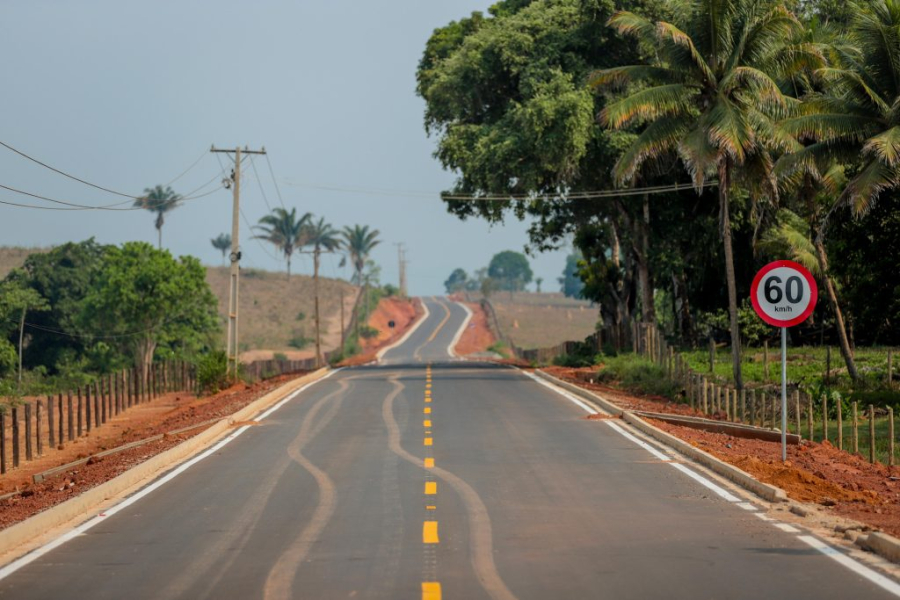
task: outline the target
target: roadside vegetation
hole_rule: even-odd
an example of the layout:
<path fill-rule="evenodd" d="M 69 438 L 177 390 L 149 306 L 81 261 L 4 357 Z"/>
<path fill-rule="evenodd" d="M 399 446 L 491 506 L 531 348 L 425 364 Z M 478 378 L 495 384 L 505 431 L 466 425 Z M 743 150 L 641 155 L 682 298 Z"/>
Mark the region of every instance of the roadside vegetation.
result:
<path fill-rule="evenodd" d="M 770 0 L 688 1 L 675 3 L 609 2 L 602 0 L 506 0 L 437 29 L 427 43 L 417 71 L 418 92 L 425 101 L 425 129 L 436 138 L 438 159 L 460 177 L 445 202 L 451 214 L 498 222 L 511 217 L 531 220 L 530 246 L 537 251 L 560 247 L 573 240 L 576 251 L 563 280 L 579 279 L 584 287 L 565 286 L 599 307 L 599 326 L 627 331 L 634 321 L 658 323 L 669 342 L 683 349 L 697 348 L 696 361 L 701 364 L 710 338 L 719 346 L 716 372 L 740 388 L 758 378 L 757 348 L 778 332 L 758 320 L 747 300 L 754 272 L 771 260 L 792 259 L 812 269 L 820 290 L 818 306 L 809 321 L 791 330 L 792 355 L 816 355 L 816 366 L 796 360 L 796 377 L 814 389 L 823 370 L 822 347 L 831 346 L 834 381 L 827 383 L 845 396 L 885 389 L 887 381 L 872 371 L 871 357 L 900 344 L 900 277 L 895 250 L 900 244 L 900 128 L 895 108 L 900 97 L 900 1 L 884 0 L 838 3 L 828 0 L 786 4 Z"/>

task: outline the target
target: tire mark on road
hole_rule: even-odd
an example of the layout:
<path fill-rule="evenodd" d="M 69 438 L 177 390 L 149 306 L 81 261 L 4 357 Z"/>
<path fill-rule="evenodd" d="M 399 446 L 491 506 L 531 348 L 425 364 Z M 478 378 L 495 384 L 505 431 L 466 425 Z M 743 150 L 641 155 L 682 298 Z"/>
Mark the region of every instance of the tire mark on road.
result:
<path fill-rule="evenodd" d="M 492 526 L 486 507 L 476 491 L 463 480 L 454 474 L 442 468 L 435 466 L 428 470 L 450 485 L 463 501 L 468 516 L 469 528 L 470 561 L 480 583 L 490 597 L 496 600 L 512 600 L 516 598 L 508 588 L 498 572 L 493 556 Z M 395 389 L 385 398 L 382 408 L 382 416 L 389 433 L 389 448 L 396 454 L 408 462 L 425 469 L 424 461 L 403 449 L 400 440 L 400 429 L 393 415 L 393 403 L 397 396 L 405 389 L 405 385 L 398 381 L 399 374 L 393 374 L 388 378 Z"/>
<path fill-rule="evenodd" d="M 311 409 L 302 423 L 299 434 L 287 449 L 289 456 L 311 474 L 316 480 L 319 490 L 319 501 L 309 522 L 299 535 L 281 555 L 269 573 L 264 588 L 264 598 L 273 600 L 293 597 L 292 590 L 297 571 L 310 549 L 334 514 L 336 505 L 335 485 L 328 475 L 305 457 L 302 453 L 303 447 L 317 435 L 334 417 L 343 401 L 343 393 L 347 388 L 346 382 L 342 381 L 342 386 L 339 391 L 321 400 Z M 312 424 L 322 407 L 333 397 L 337 397 L 320 420 L 313 426 Z"/>

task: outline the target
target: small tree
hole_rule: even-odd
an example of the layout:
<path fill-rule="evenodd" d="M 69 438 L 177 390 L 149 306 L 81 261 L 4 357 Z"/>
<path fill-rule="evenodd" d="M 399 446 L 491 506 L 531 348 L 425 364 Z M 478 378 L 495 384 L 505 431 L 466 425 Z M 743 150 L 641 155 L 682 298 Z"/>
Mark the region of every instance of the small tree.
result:
<path fill-rule="evenodd" d="M 536 287 L 536 291 L 537 293 L 541 293 L 541 286 L 543 281 L 543 277 L 538 277 L 536 278 L 535 279 Z"/>
<path fill-rule="evenodd" d="M 457 293 L 467 288 L 468 276 L 462 268 L 458 268 L 453 271 L 449 277 L 444 283 L 446 291 L 449 294 Z"/>
<path fill-rule="evenodd" d="M 211 243 L 213 247 L 221 252 L 222 255 L 223 267 L 225 263 L 226 253 L 230 251 L 231 247 L 231 234 L 223 233 L 215 238 L 211 239 Z"/>

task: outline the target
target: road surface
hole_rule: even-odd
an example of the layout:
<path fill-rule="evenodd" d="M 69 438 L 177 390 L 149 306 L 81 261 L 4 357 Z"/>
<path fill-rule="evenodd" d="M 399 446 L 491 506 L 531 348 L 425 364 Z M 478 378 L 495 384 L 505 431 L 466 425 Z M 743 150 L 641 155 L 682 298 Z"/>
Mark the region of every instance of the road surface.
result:
<path fill-rule="evenodd" d="M 429 316 L 401 345 L 385 353 L 382 366 L 341 370 L 313 386 L 182 473 L 53 550 L 0 571 L 0 598 L 185 599 L 318 598 L 452 599 L 661 598 L 891 598 L 891 579 L 873 583 L 874 572 L 838 554 L 835 560 L 814 547 L 817 541 L 806 532 L 783 531 L 758 516 L 754 506 L 717 489 L 693 470 L 651 452 L 610 421 L 584 419 L 585 412 L 569 399 L 513 369 L 453 360 L 448 349 L 467 315 L 461 306 L 444 300 L 426 300 Z"/>

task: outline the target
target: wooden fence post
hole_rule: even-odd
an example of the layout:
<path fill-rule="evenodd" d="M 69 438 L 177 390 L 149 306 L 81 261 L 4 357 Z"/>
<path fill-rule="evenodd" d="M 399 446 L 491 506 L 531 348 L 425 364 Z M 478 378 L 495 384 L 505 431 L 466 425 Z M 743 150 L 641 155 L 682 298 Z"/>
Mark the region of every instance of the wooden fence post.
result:
<path fill-rule="evenodd" d="M 780 415 L 780 395 L 776 394 L 773 394 L 772 399 L 772 428 L 781 430 Z"/>
<path fill-rule="evenodd" d="M 74 433 L 73 404 L 73 398 L 70 390 L 67 394 L 68 431 L 68 441 L 72 442 L 75 438 Z M 78 431 L 80 436 L 81 428 L 80 405 L 80 398 L 79 401 L 79 411 L 77 419 L 78 423 Z"/>
<path fill-rule="evenodd" d="M 107 420 L 107 404 L 108 390 L 105 384 L 104 379 L 101 375 L 96 384 L 97 398 L 98 396 L 100 407 L 100 424 L 105 424 Z"/>
<path fill-rule="evenodd" d="M 740 420 L 742 423 L 746 423 L 746 388 L 743 388 L 740 393 Z"/>
<path fill-rule="evenodd" d="M 854 401 L 852 404 L 852 450 L 854 454 L 858 454 L 858 402 Z"/>
<path fill-rule="evenodd" d="M 808 398 L 808 402 L 807 419 L 809 439 L 810 441 L 814 441 L 813 411 L 813 399 L 811 394 Z"/>
<path fill-rule="evenodd" d="M 102 404 L 100 396 L 100 390 L 98 382 L 94 382 L 94 411 L 95 426 L 98 427 L 101 425 L 100 405 Z"/>
<path fill-rule="evenodd" d="M 752 426 L 756 426 L 756 390 L 751 388 L 750 393 L 750 398 L 749 402 L 750 406 L 750 423 Z"/>
<path fill-rule="evenodd" d="M 6 437 L 6 414 L 5 411 L 0 413 L 0 474 L 5 474 L 7 470 Z"/>
<path fill-rule="evenodd" d="M 795 389 L 794 396 L 795 414 L 796 426 L 796 430 L 797 434 L 802 436 L 801 418 L 801 414 L 800 391 Z"/>
<path fill-rule="evenodd" d="M 18 408 L 15 406 L 12 410 L 12 443 L 13 467 L 18 467 L 20 460 L 19 432 L 18 413 Z"/>
<path fill-rule="evenodd" d="M 823 441 L 829 441 L 828 430 L 827 400 L 827 395 L 823 393 L 822 398 L 822 408 L 823 416 L 822 414 L 823 432 Z"/>
<path fill-rule="evenodd" d="M 767 393 L 764 391 L 762 391 L 760 401 L 760 426 L 766 428 L 767 428 L 767 414 L 768 402 Z"/>
<path fill-rule="evenodd" d="M 56 437 L 54 413 L 55 406 L 53 395 L 48 395 L 47 401 L 48 433 L 48 443 L 50 448 L 52 449 L 56 448 L 55 437 Z"/>
<path fill-rule="evenodd" d="M 838 401 L 836 404 L 837 416 L 837 441 L 839 450 L 843 450 L 843 440 L 842 417 L 842 401 Z"/>
<path fill-rule="evenodd" d="M 85 388 L 85 395 L 84 410 L 86 426 L 86 432 L 89 434 L 92 428 L 91 407 L 91 387 L 89 383 Z"/>
<path fill-rule="evenodd" d="M 26 403 L 24 407 L 25 427 L 25 457 L 27 461 L 31 461 L 34 457 L 33 453 L 32 432 L 32 403 Z"/>
<path fill-rule="evenodd" d="M 869 407 L 869 457 L 870 463 L 875 463 L 875 429 L 874 410 L 874 406 L 870 404 Z"/>
<path fill-rule="evenodd" d="M 58 427 L 59 449 L 60 448 L 64 447 L 64 420 L 63 399 L 63 395 L 60 391 L 57 398 L 58 418 L 59 422 Z"/>
<path fill-rule="evenodd" d="M 888 456 L 888 462 L 889 466 L 894 466 L 894 416 L 892 407 L 888 407 L 888 421 L 889 419 L 888 428 L 889 433 Z"/>
<path fill-rule="evenodd" d="M 39 457 L 42 456 L 43 450 L 43 443 L 41 434 L 42 408 L 43 403 L 41 399 L 38 399 L 35 404 L 36 415 L 35 424 L 36 455 Z"/>

